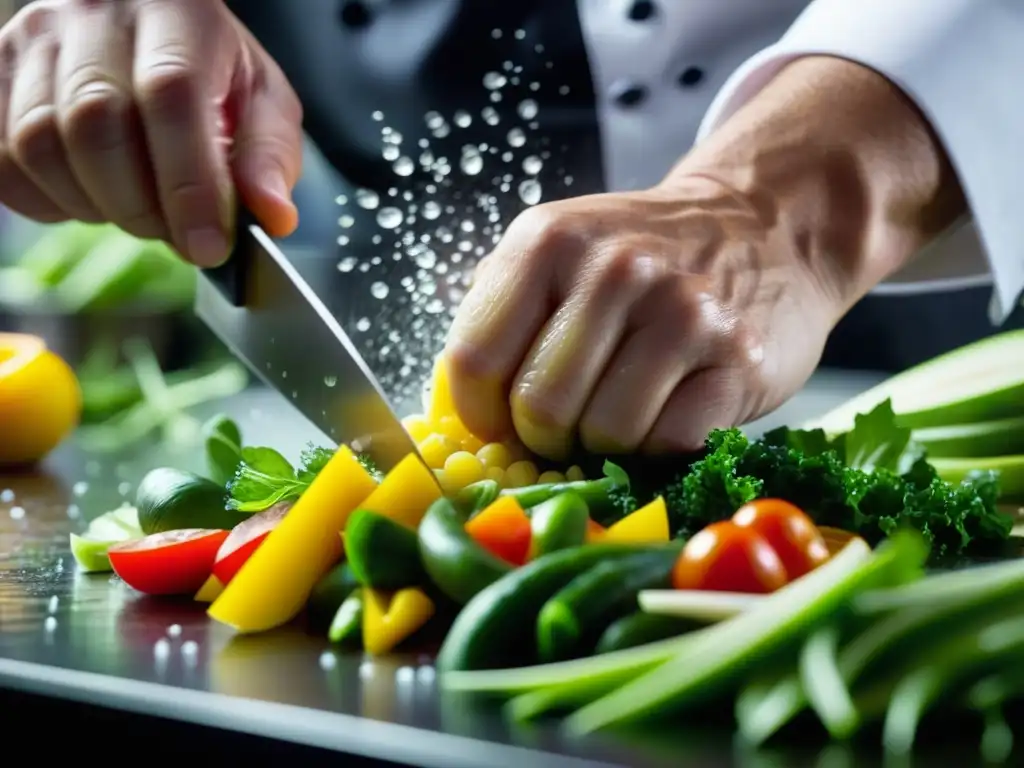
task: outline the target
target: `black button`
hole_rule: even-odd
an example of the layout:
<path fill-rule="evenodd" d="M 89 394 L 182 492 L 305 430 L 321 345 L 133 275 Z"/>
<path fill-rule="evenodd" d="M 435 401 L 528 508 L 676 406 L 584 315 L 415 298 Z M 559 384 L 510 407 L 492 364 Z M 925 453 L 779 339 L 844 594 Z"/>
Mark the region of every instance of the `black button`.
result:
<path fill-rule="evenodd" d="M 372 20 L 372 16 L 370 10 L 365 3 L 355 0 L 347 0 L 342 5 L 340 11 L 340 19 L 343 24 L 349 27 L 356 28 L 366 27 Z"/>
<path fill-rule="evenodd" d="M 703 70 L 697 67 L 688 67 L 678 76 L 678 83 L 684 87 L 692 87 L 697 85 L 703 80 L 704 76 Z"/>
<path fill-rule="evenodd" d="M 644 86 L 628 83 L 624 83 L 612 88 L 612 97 L 619 106 L 630 108 L 636 106 L 646 99 L 647 95 L 647 90 Z"/>
<path fill-rule="evenodd" d="M 634 0 L 628 12 L 628 17 L 631 21 L 640 22 L 648 20 L 655 16 L 657 12 L 657 8 L 655 4 L 652 0 Z"/>

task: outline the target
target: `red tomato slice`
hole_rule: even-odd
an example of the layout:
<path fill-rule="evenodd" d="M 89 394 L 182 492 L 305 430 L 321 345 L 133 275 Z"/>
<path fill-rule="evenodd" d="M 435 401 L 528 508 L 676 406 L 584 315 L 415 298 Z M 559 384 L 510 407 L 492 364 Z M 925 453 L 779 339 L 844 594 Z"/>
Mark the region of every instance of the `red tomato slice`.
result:
<path fill-rule="evenodd" d="M 159 533 L 110 547 L 108 554 L 114 572 L 129 586 L 143 593 L 154 595 L 194 594 L 210 575 L 218 549 L 228 536 L 229 531 L 202 529 L 183 529 Z"/>
<path fill-rule="evenodd" d="M 677 589 L 722 591 L 761 594 L 773 592 L 786 584 L 787 576 L 784 566 L 778 555 L 761 535 L 752 529 L 740 527 L 731 521 L 724 521 L 707 526 L 688 541 L 675 564 L 672 575 L 673 586 Z"/>
<path fill-rule="evenodd" d="M 277 504 L 262 512 L 256 514 L 234 527 L 217 552 L 212 572 L 225 587 L 274 528 L 278 525 L 292 506 L 290 502 Z"/>
<path fill-rule="evenodd" d="M 760 534 L 776 552 L 784 565 L 789 579 L 793 580 L 810 572 L 829 559 L 830 551 L 823 535 L 810 518 L 799 507 L 780 499 L 759 499 L 746 504 L 737 511 L 731 519 L 736 525 L 753 530 Z"/>

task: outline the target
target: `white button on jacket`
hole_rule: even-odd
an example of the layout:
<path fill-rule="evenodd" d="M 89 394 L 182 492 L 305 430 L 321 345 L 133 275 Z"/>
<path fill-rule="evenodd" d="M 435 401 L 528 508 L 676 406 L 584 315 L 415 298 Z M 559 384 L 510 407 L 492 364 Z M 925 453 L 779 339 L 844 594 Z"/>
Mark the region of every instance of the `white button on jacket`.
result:
<path fill-rule="evenodd" d="M 655 184 L 690 146 L 753 97 L 785 64 L 803 55 L 833 54 L 869 66 L 889 78 L 917 104 L 943 142 L 961 180 L 970 207 L 971 219 L 934 243 L 901 273 L 877 288 L 877 292 L 939 291 L 979 284 L 994 284 L 991 315 L 996 324 L 1007 318 L 1024 289 L 1024 215 L 1020 192 L 1024 173 L 1024 0 L 649 0 L 577 0 L 597 94 L 608 189 L 631 189 Z"/>

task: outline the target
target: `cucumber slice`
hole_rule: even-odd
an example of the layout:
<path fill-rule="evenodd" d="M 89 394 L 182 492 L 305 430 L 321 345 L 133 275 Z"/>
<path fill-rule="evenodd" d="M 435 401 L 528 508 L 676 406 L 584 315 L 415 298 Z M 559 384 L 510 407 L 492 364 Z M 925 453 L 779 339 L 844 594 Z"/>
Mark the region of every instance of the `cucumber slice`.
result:
<path fill-rule="evenodd" d="M 971 423 L 1022 415 L 1024 408 L 1024 367 L 1019 362 L 1024 359 L 1024 329 L 998 334 L 945 354 L 894 376 L 850 400 L 807 425 L 807 428 L 821 428 L 833 435 L 852 429 L 855 415 L 868 412 L 884 400 L 890 399 L 900 425 L 914 429 Z"/>

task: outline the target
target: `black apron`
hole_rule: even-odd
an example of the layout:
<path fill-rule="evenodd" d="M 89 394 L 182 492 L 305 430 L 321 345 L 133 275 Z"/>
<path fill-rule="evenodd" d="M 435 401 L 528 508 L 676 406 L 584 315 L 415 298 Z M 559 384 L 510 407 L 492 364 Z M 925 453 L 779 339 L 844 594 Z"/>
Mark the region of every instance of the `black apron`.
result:
<path fill-rule="evenodd" d="M 381 209 L 391 203 L 418 222 L 397 231 L 408 240 L 422 235 L 425 198 L 442 208 L 439 227 L 453 233 L 447 249 L 457 255 L 461 235 L 468 238 L 467 258 L 490 245 L 495 215 L 505 223 L 526 206 L 520 191 L 522 164 L 540 158 L 543 168 L 535 175 L 545 200 L 603 191 L 600 133 L 590 69 L 579 23 L 576 0 L 521 0 L 511 3 L 477 0 L 267 0 L 228 3 L 285 70 L 304 104 L 306 131 L 341 177 L 347 203 L 339 209 L 340 250 L 312 271 L 325 293 L 347 292 L 345 300 L 332 307 L 385 379 L 422 376 L 426 361 L 395 353 L 393 339 L 410 330 L 402 324 L 425 324 L 436 349 L 442 331 L 427 311 L 412 318 L 399 287 L 419 270 L 413 258 L 389 263 L 394 238 L 379 226 Z M 829 339 L 823 365 L 895 372 L 997 331 L 989 324 L 987 309 L 992 289 L 977 287 L 935 294 L 866 297 L 842 320 Z M 348 289 L 359 269 L 340 269 L 342 262 L 375 260 L 370 272 L 383 274 L 391 296 L 385 301 L 365 300 Z M 465 146 L 486 146 L 487 170 L 477 175 L 458 173 Z M 449 160 L 448 185 L 438 185 L 436 172 L 420 162 L 423 151 Z M 370 210 L 351 203 L 368 189 L 381 201 Z M 482 83 L 496 76 L 504 81 L 499 102 Z M 400 133 L 401 146 L 382 157 L 382 140 Z M 396 173 L 396 161 L 407 157 L 415 168 L 409 176 Z M 498 203 L 481 212 L 477 200 L 480 193 L 493 195 Z M 1019 307 L 1005 327 L 1024 328 L 1024 314 Z M 453 293 L 439 290 L 448 305 L 458 300 L 458 285 Z M 469 217 L 474 231 L 460 235 L 459 227 Z M 470 116 L 469 125 L 454 124 L 459 114 Z M 509 132 L 518 127 L 522 134 L 512 143 Z M 301 18 L 284 6 L 302 7 Z"/>

